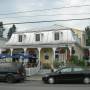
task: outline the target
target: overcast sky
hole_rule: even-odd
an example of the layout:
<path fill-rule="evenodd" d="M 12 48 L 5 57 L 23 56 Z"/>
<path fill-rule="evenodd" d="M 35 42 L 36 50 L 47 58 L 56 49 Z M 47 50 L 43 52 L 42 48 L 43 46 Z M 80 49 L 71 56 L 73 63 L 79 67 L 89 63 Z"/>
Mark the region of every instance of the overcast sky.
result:
<path fill-rule="evenodd" d="M 46 11 L 32 12 L 12 14 L 5 15 L 1 15 L 2 14 L 17 12 L 21 12 L 25 11 L 36 10 L 47 9 L 63 7 L 69 6 L 82 5 L 90 5 L 90 0 L 0 0 L 0 16 L 0 21 L 3 21 L 3 23 L 7 23 L 24 22 L 32 21 L 47 20 L 55 20 L 76 18 L 90 18 L 90 14 L 78 15 L 54 15 L 52 14 L 74 14 L 85 13 L 89 13 L 90 11 L 90 6 L 85 7 L 81 7 L 75 8 L 76 7 L 70 8 L 66 8 L 54 10 Z M 71 21 L 65 22 L 59 21 L 61 22 L 45 23 L 29 24 L 24 24 L 26 25 L 20 24 L 22 25 L 16 25 L 18 30 L 19 31 L 28 30 L 32 28 L 34 28 L 47 27 L 52 25 L 55 24 L 63 25 L 63 26 L 75 28 L 82 29 L 82 30 L 88 25 L 90 25 L 90 20 L 86 20 L 82 21 Z M 34 15 L 53 15 L 53 16 L 39 16 L 31 17 L 29 16 L 33 16 Z M 5 26 L 6 28 L 11 26 L 11 25 L 9 26 Z M 15 18 L 11 18 L 12 17 L 17 17 Z M 10 18 L 6 18 L 6 17 L 10 17 Z M 26 16 L 24 17 L 21 16 Z"/>

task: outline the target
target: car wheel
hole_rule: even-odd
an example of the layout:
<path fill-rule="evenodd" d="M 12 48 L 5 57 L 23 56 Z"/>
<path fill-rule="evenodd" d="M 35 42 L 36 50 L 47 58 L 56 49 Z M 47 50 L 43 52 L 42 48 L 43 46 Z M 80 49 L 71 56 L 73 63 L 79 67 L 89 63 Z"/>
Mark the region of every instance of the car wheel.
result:
<path fill-rule="evenodd" d="M 48 80 L 49 85 L 50 84 L 54 84 L 55 82 L 54 78 L 50 77 Z"/>
<path fill-rule="evenodd" d="M 90 82 L 90 78 L 89 77 L 85 77 L 83 81 L 85 84 L 89 84 Z"/>
<path fill-rule="evenodd" d="M 15 82 L 14 81 L 14 77 L 12 76 L 7 76 L 6 78 L 6 82 L 11 83 Z"/>

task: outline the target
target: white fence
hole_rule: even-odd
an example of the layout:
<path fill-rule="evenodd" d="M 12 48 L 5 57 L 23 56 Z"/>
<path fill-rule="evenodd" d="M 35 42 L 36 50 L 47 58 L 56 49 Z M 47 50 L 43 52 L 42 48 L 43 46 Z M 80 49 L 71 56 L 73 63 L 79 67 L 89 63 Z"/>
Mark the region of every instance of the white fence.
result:
<path fill-rule="evenodd" d="M 40 69 L 40 63 L 38 63 L 37 67 L 35 67 L 25 68 L 26 70 L 26 76 L 29 76 L 34 75 L 38 73 Z"/>

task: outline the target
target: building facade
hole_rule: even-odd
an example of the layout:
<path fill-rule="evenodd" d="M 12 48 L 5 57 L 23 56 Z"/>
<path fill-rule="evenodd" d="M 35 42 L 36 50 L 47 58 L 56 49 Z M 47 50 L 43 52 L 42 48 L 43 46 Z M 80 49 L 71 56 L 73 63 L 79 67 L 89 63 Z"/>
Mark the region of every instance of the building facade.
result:
<path fill-rule="evenodd" d="M 21 53 L 33 55 L 38 58 L 38 61 L 36 60 L 32 60 L 28 58 L 29 59 L 24 60 L 24 62 L 26 62 L 30 63 L 29 67 L 33 66 L 34 65 L 38 62 L 39 61 L 42 66 L 45 64 L 49 64 L 51 68 L 52 66 L 53 68 L 54 62 L 55 61 L 61 62 L 65 64 L 69 62 L 72 54 L 72 50 L 74 50 L 74 55 L 77 55 L 80 60 L 83 56 L 83 53 L 81 48 L 83 47 L 80 40 L 82 39 L 78 37 L 73 31 L 73 29 L 69 28 L 67 28 L 59 26 L 52 26 L 52 27 L 45 29 L 39 30 L 35 30 L 24 32 L 18 32 L 14 33 L 10 39 L 6 44 L 6 47 L 1 48 L 4 49 L 6 49 L 8 53 L 12 54 L 11 55 L 15 53 Z M 33 63 L 35 64 L 32 64 Z"/>

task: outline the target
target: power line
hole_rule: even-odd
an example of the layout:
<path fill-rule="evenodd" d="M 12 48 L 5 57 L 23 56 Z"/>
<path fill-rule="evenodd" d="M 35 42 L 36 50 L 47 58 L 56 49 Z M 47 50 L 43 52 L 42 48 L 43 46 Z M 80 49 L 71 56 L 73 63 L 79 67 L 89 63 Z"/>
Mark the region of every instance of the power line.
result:
<path fill-rule="evenodd" d="M 10 18 L 17 18 L 20 17 L 18 18 L 27 17 L 25 18 L 30 17 L 34 17 L 47 16 L 51 16 L 64 15 L 86 15 L 90 14 L 90 13 L 80 13 L 76 14 L 74 13 L 72 14 L 52 14 L 40 15 L 36 15 L 26 16 L 22 16 L 10 17 L 4 17 L 0 18 L 0 19 L 4 19 L 7 18 L 5 19 Z"/>
<path fill-rule="evenodd" d="M 33 12 L 34 12 L 47 11 L 54 10 L 68 8 L 66 9 L 70 8 L 74 8 L 72 7 L 76 8 L 81 7 L 85 7 L 90 6 L 90 5 L 79 5 L 75 6 L 65 6 L 67 7 L 63 6 L 65 7 L 54 8 L 46 9 L 34 10 L 30 10 L 18 12 L 5 13 L 0 14 L 1 15 L 8 15 L 20 13 Z"/>
<path fill-rule="evenodd" d="M 5 25 L 18 24 L 22 24 L 35 23 L 40 23 L 53 22 L 66 21 L 71 21 L 84 20 L 90 20 L 90 18 L 81 18 L 77 19 L 76 17 L 76 19 L 74 18 L 72 19 L 68 19 L 56 20 L 51 20 L 41 21 L 37 21 L 25 22 L 21 22 L 11 23 L 7 23 L 3 24 Z"/>

